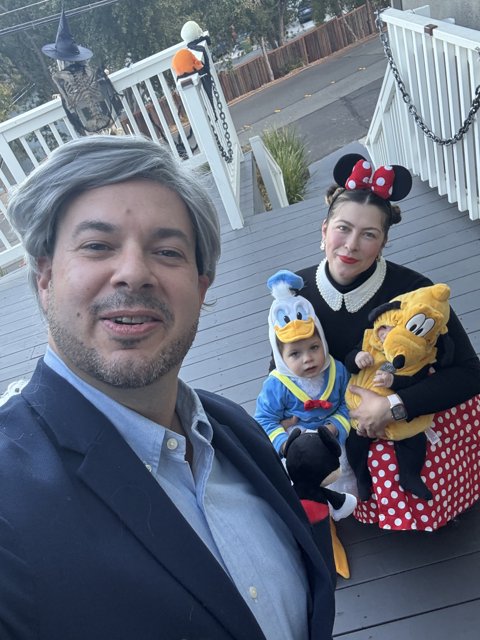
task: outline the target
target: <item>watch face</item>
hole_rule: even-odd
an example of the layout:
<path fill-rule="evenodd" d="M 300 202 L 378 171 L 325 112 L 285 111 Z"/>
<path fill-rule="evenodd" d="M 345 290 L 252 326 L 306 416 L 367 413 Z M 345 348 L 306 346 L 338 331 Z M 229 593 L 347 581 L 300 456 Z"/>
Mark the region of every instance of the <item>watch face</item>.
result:
<path fill-rule="evenodd" d="M 406 418 L 407 417 L 407 413 L 404 405 L 402 404 L 397 404 L 391 408 L 392 415 L 395 420 L 402 420 Z"/>

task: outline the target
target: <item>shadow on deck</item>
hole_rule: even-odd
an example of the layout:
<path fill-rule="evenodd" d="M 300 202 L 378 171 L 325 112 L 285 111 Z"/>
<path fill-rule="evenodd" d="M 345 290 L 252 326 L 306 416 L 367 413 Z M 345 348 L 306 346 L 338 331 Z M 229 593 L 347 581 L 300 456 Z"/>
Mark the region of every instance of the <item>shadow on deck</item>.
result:
<path fill-rule="evenodd" d="M 349 556 L 352 578 L 338 582 L 335 637 L 351 640 L 418 640 L 430 636 L 440 640 L 473 640 L 479 637 L 480 621 L 480 509 L 478 505 L 444 528 L 434 533 L 380 531 L 376 526 L 361 525 L 351 518 L 338 524 L 338 530 Z M 331 180 L 333 166 L 341 153 L 365 150 L 353 143 L 311 167 L 312 176 L 307 200 L 283 210 L 246 216 L 246 226 L 238 231 L 230 230 L 221 211 L 223 251 L 216 280 L 207 297 L 213 305 L 203 312 L 198 335 L 181 371 L 182 378 L 197 388 L 212 390 L 235 400 L 251 412 L 267 371 L 270 353 L 267 329 L 267 316 L 271 301 L 266 286 L 266 279 L 279 268 L 300 269 L 320 261 L 320 227 L 325 211 L 323 195 Z M 452 291 L 451 303 L 467 331 L 478 353 L 480 349 L 480 223 L 471 221 L 419 179 L 415 179 L 411 195 L 401 203 L 403 221 L 392 232 L 384 256 L 422 272 L 436 282 L 448 281 Z M 12 380 L 30 376 L 45 347 L 46 334 L 44 325 L 25 280 L 24 269 L 0 278 L 0 298 L 3 320 L 0 330 L 0 394 Z"/>

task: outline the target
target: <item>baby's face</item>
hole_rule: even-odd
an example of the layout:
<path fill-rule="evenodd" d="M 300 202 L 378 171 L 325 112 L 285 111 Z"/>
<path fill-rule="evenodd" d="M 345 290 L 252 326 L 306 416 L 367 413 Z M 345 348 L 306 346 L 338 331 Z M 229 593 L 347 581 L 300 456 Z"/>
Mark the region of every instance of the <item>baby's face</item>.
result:
<path fill-rule="evenodd" d="M 325 361 L 325 356 L 321 339 L 315 333 L 312 337 L 294 342 L 285 344 L 283 348 L 282 356 L 285 363 L 296 376 L 310 378 L 314 377 L 320 373 Z"/>
<path fill-rule="evenodd" d="M 383 343 L 385 339 L 388 334 L 393 328 L 393 326 L 386 325 L 382 325 L 378 327 L 377 332 L 378 339 Z"/>

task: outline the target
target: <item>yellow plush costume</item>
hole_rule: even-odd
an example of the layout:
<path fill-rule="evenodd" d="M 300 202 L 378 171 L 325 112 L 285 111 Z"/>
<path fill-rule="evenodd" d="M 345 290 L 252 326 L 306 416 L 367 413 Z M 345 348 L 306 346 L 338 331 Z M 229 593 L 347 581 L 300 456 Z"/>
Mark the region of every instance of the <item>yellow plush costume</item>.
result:
<path fill-rule="evenodd" d="M 449 301 L 450 289 L 447 284 L 437 284 L 400 295 L 372 312 L 375 316 L 373 328 L 365 330 L 362 348 L 374 357 L 374 365 L 366 368 L 351 377 L 350 383 L 366 389 L 370 389 L 383 396 L 393 393 L 391 389 L 384 387 L 373 387 L 373 381 L 376 371 L 387 362 L 396 367 L 396 375 L 412 376 L 426 366 L 435 363 L 437 355 L 436 342 L 440 335 L 447 333 L 447 324 L 450 313 Z M 385 439 L 392 440 L 400 440 L 411 437 L 426 430 L 432 423 L 433 414 L 418 417 L 409 422 L 405 421 L 395 421 L 387 425 Z M 347 390 L 346 397 L 347 406 L 351 409 L 358 408 L 361 398 Z M 377 334 L 378 328 L 383 325 L 393 327 L 382 343 Z M 356 420 L 351 420 L 352 427 L 357 428 Z"/>

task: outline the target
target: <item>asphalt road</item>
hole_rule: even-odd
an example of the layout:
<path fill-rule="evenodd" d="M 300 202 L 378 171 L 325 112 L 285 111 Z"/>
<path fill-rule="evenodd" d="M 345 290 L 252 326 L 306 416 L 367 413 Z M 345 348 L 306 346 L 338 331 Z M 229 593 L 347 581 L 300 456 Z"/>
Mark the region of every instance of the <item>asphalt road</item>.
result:
<path fill-rule="evenodd" d="M 305 139 L 311 164 L 349 143 L 365 137 L 375 108 L 387 63 L 380 40 L 375 36 L 359 44 L 354 45 L 272 84 L 231 105 L 230 111 L 242 145 L 247 144 L 250 137 L 261 134 L 264 130 L 291 125 Z"/>

